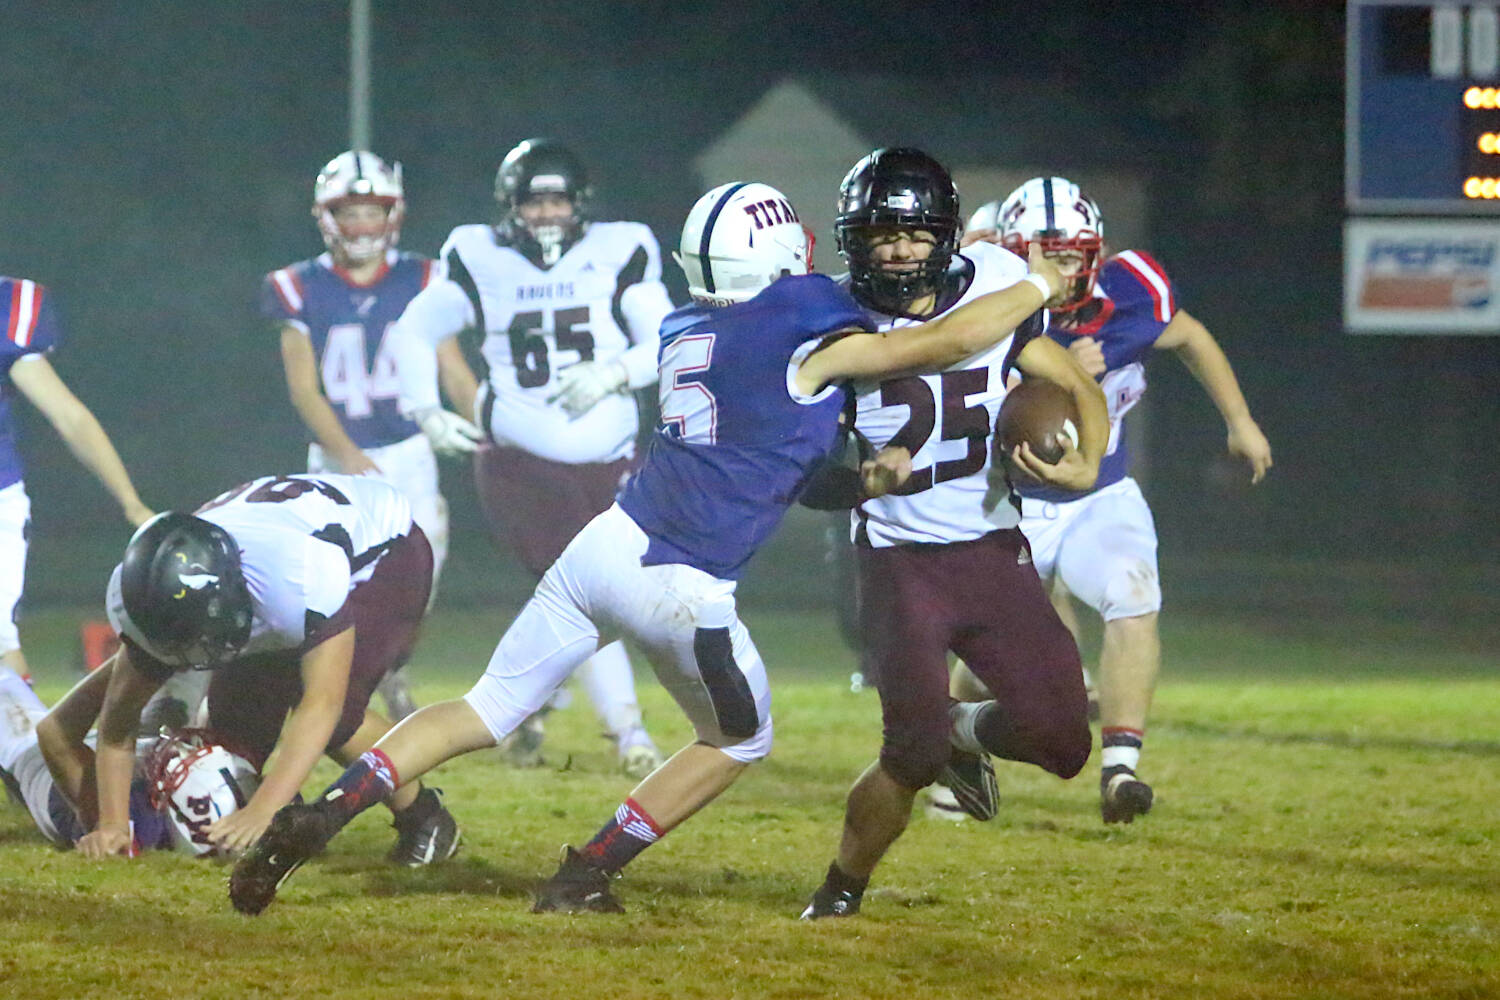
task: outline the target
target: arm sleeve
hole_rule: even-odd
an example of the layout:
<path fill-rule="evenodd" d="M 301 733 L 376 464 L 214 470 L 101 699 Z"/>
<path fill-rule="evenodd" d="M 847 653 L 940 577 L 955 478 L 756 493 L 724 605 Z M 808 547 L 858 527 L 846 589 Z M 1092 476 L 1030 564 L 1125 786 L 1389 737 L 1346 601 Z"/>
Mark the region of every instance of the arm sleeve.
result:
<path fill-rule="evenodd" d="M 61 327 L 53 297 L 44 286 L 25 278 L 12 281 L 0 281 L 0 291 L 7 299 L 5 311 L 0 313 L 5 335 L 0 338 L 0 375 L 6 374 L 17 360 L 27 356 L 42 356 L 55 350 L 61 344 Z"/>
<path fill-rule="evenodd" d="M 656 383 L 658 376 L 659 350 L 659 337 L 662 321 L 672 310 L 673 306 L 664 285 L 658 281 L 637 283 L 625 289 L 620 299 L 620 310 L 627 322 L 627 333 L 633 344 L 620 358 L 627 372 L 627 384 L 630 389 L 637 389 Z"/>
<path fill-rule="evenodd" d="M 413 298 L 387 335 L 386 344 L 394 359 L 400 385 L 398 407 L 404 415 L 441 405 L 435 345 L 473 325 L 475 317 L 468 295 L 453 280 L 445 279 L 433 281 Z"/>

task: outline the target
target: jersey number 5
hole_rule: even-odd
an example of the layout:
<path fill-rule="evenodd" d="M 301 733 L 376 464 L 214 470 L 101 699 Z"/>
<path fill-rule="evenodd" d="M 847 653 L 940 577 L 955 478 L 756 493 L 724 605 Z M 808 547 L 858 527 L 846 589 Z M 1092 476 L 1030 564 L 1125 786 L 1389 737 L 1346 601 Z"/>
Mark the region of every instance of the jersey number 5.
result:
<path fill-rule="evenodd" d="M 661 425 L 665 433 L 677 439 L 699 444 L 714 444 L 717 438 L 717 399 L 702 380 L 711 366 L 715 334 L 679 337 L 664 348 L 662 354 L 660 390 Z"/>

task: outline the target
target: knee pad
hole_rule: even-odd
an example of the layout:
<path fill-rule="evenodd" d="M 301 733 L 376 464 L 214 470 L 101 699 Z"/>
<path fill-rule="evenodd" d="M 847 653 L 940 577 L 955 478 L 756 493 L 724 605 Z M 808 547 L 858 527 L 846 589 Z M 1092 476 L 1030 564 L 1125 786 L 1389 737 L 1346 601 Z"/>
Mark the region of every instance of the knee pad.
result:
<path fill-rule="evenodd" d="M 1135 617 L 1159 611 L 1162 603 L 1159 575 L 1155 563 L 1140 559 L 1121 560 L 1114 570 L 1104 589 L 1098 612 L 1105 621 L 1121 618 Z"/>
<path fill-rule="evenodd" d="M 773 728 L 771 720 L 767 718 L 759 727 L 753 736 L 739 743 L 718 748 L 725 754 L 738 762 L 746 764 L 754 763 L 764 758 L 769 754 L 773 740 Z"/>
<path fill-rule="evenodd" d="M 883 746 L 880 755 L 881 765 L 891 777 L 904 787 L 915 790 L 934 783 L 953 755 L 951 746 L 945 738 L 941 741 L 928 741 L 924 743 L 910 743 L 904 746 Z"/>

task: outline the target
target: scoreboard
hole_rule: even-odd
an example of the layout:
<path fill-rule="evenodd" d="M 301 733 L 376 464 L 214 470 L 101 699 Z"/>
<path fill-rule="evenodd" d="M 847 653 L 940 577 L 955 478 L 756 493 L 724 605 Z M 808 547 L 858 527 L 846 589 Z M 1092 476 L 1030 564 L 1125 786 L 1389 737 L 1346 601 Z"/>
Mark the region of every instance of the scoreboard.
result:
<path fill-rule="evenodd" d="M 1426 215 L 1500 215 L 1500 7 L 1483 4 L 1353 0 L 1348 7 L 1346 68 L 1346 202 L 1351 212 Z"/>
<path fill-rule="evenodd" d="M 1421 2 L 1414 0 L 1348 0 L 1347 6 L 1344 279 L 1344 325 L 1350 333 L 1500 335 L 1500 7 L 1497 3 Z"/>

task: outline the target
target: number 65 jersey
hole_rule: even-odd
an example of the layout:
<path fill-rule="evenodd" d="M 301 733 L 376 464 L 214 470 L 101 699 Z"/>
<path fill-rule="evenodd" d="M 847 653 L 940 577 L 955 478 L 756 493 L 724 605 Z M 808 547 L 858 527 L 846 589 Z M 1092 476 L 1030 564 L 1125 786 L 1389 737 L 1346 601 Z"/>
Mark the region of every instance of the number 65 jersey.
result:
<path fill-rule="evenodd" d="M 487 384 L 482 386 L 474 419 L 499 444 L 513 446 L 550 461 L 569 464 L 610 462 L 633 455 L 639 417 L 633 396 L 614 392 L 575 419 L 550 400 L 558 393 L 558 374 L 577 362 L 620 362 L 630 389 L 656 382 L 657 336 L 661 321 L 673 307 L 661 280 L 660 249 L 648 226 L 632 222 L 592 222 L 580 238 L 549 268 L 531 261 L 492 226 L 476 223 L 455 228 L 440 251 L 448 276 L 418 297 L 402 318 L 402 326 L 433 345 L 470 327 L 483 331 L 481 352 L 489 368 Z"/>
<path fill-rule="evenodd" d="M 1003 475 L 990 476 L 990 436 L 1006 391 L 1005 376 L 1024 344 L 1044 329 L 1045 309 L 1040 323 L 1028 320 L 1006 339 L 939 374 L 896 378 L 876 384 L 858 383 L 855 426 L 875 447 L 904 446 L 912 453 L 912 475 L 903 486 L 879 498 L 863 501 L 851 514 L 855 542 L 877 547 L 914 543 L 944 544 L 975 539 L 995 530 L 1019 525 L 1019 505 Z M 1024 279 L 1028 269 L 1023 258 L 992 244 L 979 242 L 960 252 L 975 268 L 970 285 L 945 312 Z M 918 324 L 918 320 L 895 318 L 871 311 L 868 316 L 884 331 Z"/>
<path fill-rule="evenodd" d="M 239 657 L 309 648 L 348 625 L 339 614 L 354 587 L 371 576 L 378 561 L 393 544 L 413 530 L 410 502 L 394 486 L 369 477 L 327 474 L 262 477 L 229 490 L 200 507 L 194 515 L 223 527 L 239 546 L 242 568 L 253 606 L 251 637 Z M 117 564 L 108 585 L 107 610 L 111 626 L 141 649 L 170 666 L 189 666 L 169 660 L 153 648 L 126 614 L 121 587 L 121 569 Z"/>

